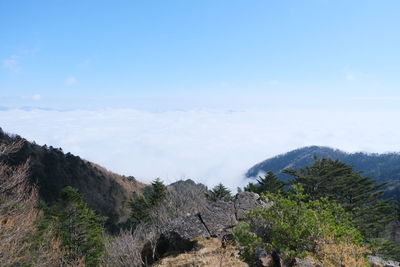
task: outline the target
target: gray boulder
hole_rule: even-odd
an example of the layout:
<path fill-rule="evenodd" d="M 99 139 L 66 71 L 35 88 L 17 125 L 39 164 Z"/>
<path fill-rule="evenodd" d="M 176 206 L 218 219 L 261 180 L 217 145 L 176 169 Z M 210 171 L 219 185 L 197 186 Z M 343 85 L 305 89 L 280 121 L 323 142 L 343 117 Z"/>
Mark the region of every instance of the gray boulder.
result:
<path fill-rule="evenodd" d="M 230 229 L 231 229 L 237 224 L 237 220 L 236 220 L 234 203 L 228 202 L 219 201 L 211 205 L 207 206 L 202 210 L 200 211 L 199 216 L 203 223 L 206 228 L 208 229 L 210 236 L 222 238 L 226 234 L 230 233 Z"/>
<path fill-rule="evenodd" d="M 375 256 L 368 256 L 368 260 L 371 266 L 372 267 L 400 267 L 400 263 L 395 261 L 387 260 L 382 259 L 382 258 Z"/>
<path fill-rule="evenodd" d="M 322 266 L 316 263 L 312 259 L 308 258 L 300 259 L 302 258 L 295 258 L 293 261 L 292 266 L 295 267 L 322 267 Z"/>
<path fill-rule="evenodd" d="M 236 225 L 239 220 L 244 219 L 248 212 L 258 206 L 267 206 L 272 204 L 263 202 L 260 198 L 258 194 L 247 192 L 243 192 L 238 194 L 234 202 L 228 202 L 220 201 L 208 204 L 200 208 L 198 213 L 181 216 L 168 223 L 164 228 L 159 238 L 157 250 L 160 255 L 173 251 L 178 251 L 182 252 L 191 250 L 194 245 L 193 239 L 199 237 L 209 238 L 210 237 L 217 237 L 223 240 L 226 237 L 232 234 L 232 230 Z"/>
<path fill-rule="evenodd" d="M 205 205 L 197 206 L 198 212 L 185 215 L 177 218 L 166 224 L 156 243 L 157 244 L 155 250 L 152 249 L 151 244 L 146 248 L 143 249 L 142 257 L 149 262 L 153 262 L 164 255 L 174 253 L 180 253 L 192 250 L 196 246 L 196 242 L 192 239 L 200 237 L 206 238 L 213 237 L 217 237 L 228 242 L 234 228 L 239 220 L 244 219 L 248 212 L 258 206 L 270 206 L 272 203 L 266 203 L 261 200 L 258 194 L 247 192 L 243 192 L 238 194 L 234 202 L 227 202 L 221 201 L 210 203 L 206 202 Z M 271 259 L 267 259 L 261 259 L 265 264 Z"/>
<path fill-rule="evenodd" d="M 165 228 L 162 234 L 167 238 L 170 236 L 176 237 L 177 235 L 184 239 L 190 240 L 197 237 L 211 237 L 209 232 L 198 215 L 186 215 L 188 216 L 183 216 L 176 219 L 170 222 Z"/>
<path fill-rule="evenodd" d="M 236 219 L 238 220 L 242 220 L 246 218 L 247 213 L 256 207 L 260 206 L 265 207 L 269 207 L 272 205 L 272 201 L 267 203 L 261 200 L 260 196 L 258 194 L 251 192 L 242 192 L 238 194 L 237 195 L 234 204 L 236 212 Z"/>
<path fill-rule="evenodd" d="M 176 234 L 185 239 L 192 239 L 196 237 L 217 237 L 222 238 L 225 234 L 229 234 L 234 226 L 236 226 L 238 220 L 243 220 L 248 212 L 258 206 L 262 206 L 266 207 L 271 205 L 271 203 L 266 203 L 261 200 L 259 195 L 251 192 L 240 192 L 237 196 L 234 202 L 228 202 L 220 201 L 208 204 L 201 208 L 199 213 L 192 215 L 181 216 L 167 224 L 163 232 L 164 236 L 168 236 L 170 233 L 174 233 L 174 237 Z"/>
<path fill-rule="evenodd" d="M 176 253 L 183 253 L 192 250 L 196 246 L 196 242 L 192 239 L 199 237 L 209 238 L 210 236 L 209 232 L 202 222 L 198 215 L 186 215 L 188 216 L 183 216 L 176 219 L 167 224 L 157 240 L 155 249 L 153 249 L 153 244 L 147 244 L 142 251 L 142 258 L 149 264 L 150 264 L 167 254 Z"/>

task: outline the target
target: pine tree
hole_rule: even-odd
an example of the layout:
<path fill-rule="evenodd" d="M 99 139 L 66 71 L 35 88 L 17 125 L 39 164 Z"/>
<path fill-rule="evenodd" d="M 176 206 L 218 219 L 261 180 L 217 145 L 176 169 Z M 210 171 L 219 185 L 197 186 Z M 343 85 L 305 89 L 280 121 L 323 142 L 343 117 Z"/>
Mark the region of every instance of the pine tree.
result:
<path fill-rule="evenodd" d="M 244 191 L 249 192 L 257 193 L 258 194 L 260 193 L 260 189 L 259 186 L 251 182 L 245 187 L 244 186 Z"/>
<path fill-rule="evenodd" d="M 69 264 L 69 262 L 75 262 L 81 259 L 85 259 L 85 266 L 100 266 L 103 255 L 105 251 L 104 240 L 104 223 L 106 218 L 98 215 L 91 209 L 88 206 L 81 195 L 79 194 L 77 189 L 68 186 L 61 190 L 58 203 L 50 207 L 44 206 L 45 215 L 38 227 L 38 233 L 35 237 L 35 244 L 36 248 L 41 243 L 48 241 L 43 239 L 49 229 L 54 229 L 56 234 L 60 239 L 68 257 L 62 260 L 67 261 L 62 264 Z"/>
<path fill-rule="evenodd" d="M 134 200 L 130 202 L 131 216 L 128 221 L 129 226 L 134 228 L 141 223 L 145 223 L 150 221 L 151 215 L 151 210 L 165 200 L 167 196 L 167 189 L 162 180 L 158 178 L 152 182 L 151 186 L 146 188 L 143 196 L 136 196 Z"/>
<path fill-rule="evenodd" d="M 351 166 L 338 161 L 327 158 L 319 159 L 315 158 L 314 164 L 299 170 L 285 170 L 284 173 L 288 173 L 294 177 L 293 184 L 299 184 L 304 188 L 304 192 L 313 200 L 320 199 L 325 197 L 338 203 L 348 212 L 352 214 L 353 219 L 365 236 L 377 236 L 384 225 L 393 219 L 393 208 L 389 201 L 380 199 L 384 192 L 381 188 L 386 184 L 377 184 L 372 180 L 361 175 L 361 172 L 355 172 Z"/>
<path fill-rule="evenodd" d="M 283 190 L 284 186 L 285 186 L 285 182 L 282 181 L 278 179 L 278 178 L 272 171 L 268 171 L 265 175 L 264 177 L 260 177 L 257 181 L 259 186 L 259 189 L 260 193 L 264 192 L 273 193 L 277 193 Z"/>
<path fill-rule="evenodd" d="M 151 205 L 153 206 L 159 203 L 163 200 L 165 199 L 167 192 L 166 187 L 159 177 L 157 179 L 152 182 L 152 186 L 148 196 L 147 197 Z"/>
<path fill-rule="evenodd" d="M 225 201 L 229 201 L 233 199 L 232 194 L 231 196 L 231 191 L 227 188 L 221 183 L 217 185 L 211 190 L 210 190 L 206 193 L 206 197 L 211 201 L 216 201 L 220 200 Z"/>
<path fill-rule="evenodd" d="M 103 254 L 105 249 L 103 241 L 104 233 L 103 225 L 106 218 L 97 216 L 93 210 L 89 208 L 77 190 L 71 187 L 66 187 L 61 191 L 59 207 L 60 211 L 58 220 L 60 233 L 63 244 L 65 246 L 70 250 L 73 257 L 84 257 L 85 259 L 86 266 L 99 266 Z"/>
<path fill-rule="evenodd" d="M 272 171 L 268 171 L 263 177 L 260 176 L 257 180 L 257 184 L 250 183 L 245 187 L 245 191 L 257 193 L 259 194 L 264 193 L 277 193 L 282 192 L 286 183 L 278 179 L 278 178 Z"/>
<path fill-rule="evenodd" d="M 147 199 L 143 196 L 137 196 L 130 204 L 131 212 L 131 216 L 128 223 L 131 226 L 135 228 L 139 223 L 144 222 L 149 220 L 150 214 L 151 205 Z"/>

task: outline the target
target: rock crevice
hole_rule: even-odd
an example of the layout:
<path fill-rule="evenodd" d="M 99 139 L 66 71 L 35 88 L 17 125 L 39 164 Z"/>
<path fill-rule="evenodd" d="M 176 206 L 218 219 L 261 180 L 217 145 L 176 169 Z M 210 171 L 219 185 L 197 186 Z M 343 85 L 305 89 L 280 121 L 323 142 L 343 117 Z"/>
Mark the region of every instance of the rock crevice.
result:
<path fill-rule="evenodd" d="M 203 225 L 206 230 L 211 237 L 211 235 L 210 231 L 207 226 L 204 222 L 202 218 L 200 213 L 197 214 L 197 215 L 200 221 Z"/>

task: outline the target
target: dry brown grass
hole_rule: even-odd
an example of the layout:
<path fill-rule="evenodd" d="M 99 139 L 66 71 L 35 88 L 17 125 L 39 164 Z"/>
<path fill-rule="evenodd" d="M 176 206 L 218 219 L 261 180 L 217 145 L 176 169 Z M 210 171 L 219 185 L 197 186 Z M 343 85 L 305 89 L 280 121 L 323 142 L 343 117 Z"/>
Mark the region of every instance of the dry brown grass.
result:
<path fill-rule="evenodd" d="M 338 266 L 349 267 L 360 267 L 369 266 L 366 256 L 366 254 L 370 252 L 366 247 L 346 242 L 337 243 L 330 241 L 323 241 L 318 245 L 315 253 L 321 264 L 326 267 L 334 267 Z"/>
<path fill-rule="evenodd" d="M 38 211 L 30 206 L 30 204 L 25 204 L 20 204 L 20 207 L 14 209 L 12 214 L 2 211 L 0 217 L 0 266 L 11 266 L 20 263 L 27 262 L 29 258 L 29 239 L 34 231 L 35 229 L 35 223 L 38 217 Z M 4 209 L 4 206 L 0 207 Z"/>
<path fill-rule="evenodd" d="M 25 164 L 15 167 L 11 167 L 5 164 L 0 164 L 0 266 L 11 266 L 22 262 L 26 262 L 29 258 L 29 239 L 36 228 L 35 224 L 39 216 L 39 211 L 36 207 L 38 199 L 37 190 L 27 182 L 27 174 L 29 170 L 29 160 Z M 2 153 L 13 151 L 18 144 L 13 144 L 8 151 L 3 147 Z"/>
<path fill-rule="evenodd" d="M 190 266 L 197 267 L 244 267 L 249 265 L 239 259 L 239 253 L 238 249 L 232 246 L 227 246 L 226 248 L 222 248 L 220 239 L 214 238 L 209 239 L 201 238 L 196 239 L 200 248 L 197 250 L 186 253 L 184 253 L 174 257 L 173 256 L 164 258 L 154 265 L 156 267 L 173 267 L 183 266 L 188 267 Z"/>

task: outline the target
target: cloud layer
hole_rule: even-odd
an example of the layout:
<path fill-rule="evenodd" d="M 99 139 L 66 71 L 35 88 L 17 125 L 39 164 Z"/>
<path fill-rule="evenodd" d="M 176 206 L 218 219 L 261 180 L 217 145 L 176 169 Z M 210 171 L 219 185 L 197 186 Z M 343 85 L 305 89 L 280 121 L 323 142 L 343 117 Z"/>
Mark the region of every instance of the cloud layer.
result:
<path fill-rule="evenodd" d="M 208 110 L 150 112 L 128 109 L 108 109 L 92 111 L 78 110 L 71 111 L 25 110 L 0 110 L 0 125 L 5 131 L 16 133 L 40 144 L 46 144 L 58 147 L 100 164 L 116 172 L 127 175 L 132 175 L 143 181 L 148 182 L 159 176 L 168 183 L 183 178 L 190 178 L 212 186 L 219 182 L 223 182 L 233 189 L 244 184 L 243 175 L 246 170 L 259 161 L 296 148 L 308 145 L 326 145 L 352 152 L 357 151 L 377 152 L 400 151 L 400 127 L 395 122 L 399 119 L 400 111 L 366 112 L 341 112 L 314 110 L 292 110 L 275 112 L 258 110 L 235 112 Z"/>

